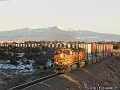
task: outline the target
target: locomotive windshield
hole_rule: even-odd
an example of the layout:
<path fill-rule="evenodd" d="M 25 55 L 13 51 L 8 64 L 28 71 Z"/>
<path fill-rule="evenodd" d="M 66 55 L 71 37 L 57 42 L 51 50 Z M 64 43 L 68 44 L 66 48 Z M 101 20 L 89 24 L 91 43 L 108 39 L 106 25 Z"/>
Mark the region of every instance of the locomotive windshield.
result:
<path fill-rule="evenodd" d="M 56 49 L 54 54 L 56 55 L 57 54 L 65 54 L 70 55 L 70 50 L 66 49 Z"/>
<path fill-rule="evenodd" d="M 56 49 L 54 54 L 61 54 L 62 52 L 62 50 L 58 49 Z"/>
<path fill-rule="evenodd" d="M 70 55 L 70 50 L 63 50 L 63 53 L 69 55 Z"/>

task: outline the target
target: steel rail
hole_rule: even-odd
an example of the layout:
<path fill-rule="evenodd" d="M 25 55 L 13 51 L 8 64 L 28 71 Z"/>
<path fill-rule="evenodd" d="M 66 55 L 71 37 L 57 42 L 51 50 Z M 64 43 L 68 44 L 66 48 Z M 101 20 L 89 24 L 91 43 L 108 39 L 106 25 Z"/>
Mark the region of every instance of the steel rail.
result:
<path fill-rule="evenodd" d="M 16 86 L 12 88 L 6 90 L 20 90 L 28 87 L 43 81 L 51 78 L 56 76 L 61 75 L 56 73 L 54 74 L 53 74 L 40 78 L 26 83 Z"/>

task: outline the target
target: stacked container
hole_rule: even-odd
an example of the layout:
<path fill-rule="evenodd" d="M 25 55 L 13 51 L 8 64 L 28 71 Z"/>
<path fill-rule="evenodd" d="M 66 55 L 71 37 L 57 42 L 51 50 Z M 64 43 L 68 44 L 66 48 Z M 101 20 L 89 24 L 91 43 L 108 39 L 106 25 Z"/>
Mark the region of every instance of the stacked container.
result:
<path fill-rule="evenodd" d="M 79 48 L 86 48 L 86 44 L 79 44 Z"/>
<path fill-rule="evenodd" d="M 25 43 L 23 43 L 22 46 L 25 47 Z"/>
<path fill-rule="evenodd" d="M 113 46 L 114 45 L 110 44 L 110 52 L 112 52 L 113 48 Z"/>
<path fill-rule="evenodd" d="M 106 44 L 106 56 L 108 57 L 109 56 L 109 52 L 110 48 L 109 44 Z"/>
<path fill-rule="evenodd" d="M 110 54 L 110 44 L 105 44 L 105 52 L 107 58 Z"/>
<path fill-rule="evenodd" d="M 102 56 L 102 52 L 103 44 L 98 44 L 98 55 L 101 56 Z"/>
<path fill-rule="evenodd" d="M 112 52 L 113 48 L 113 45 L 110 44 L 110 51 L 112 56 L 112 54 L 113 50 Z"/>
<path fill-rule="evenodd" d="M 95 57 L 98 58 L 99 56 L 98 50 L 99 48 L 99 44 L 95 44 Z"/>
<path fill-rule="evenodd" d="M 75 44 L 72 44 L 72 48 L 75 48 Z"/>
<path fill-rule="evenodd" d="M 32 47 L 35 47 L 35 43 L 34 44 L 33 42 Z"/>
<path fill-rule="evenodd" d="M 52 44 L 52 48 L 56 47 L 55 46 L 55 44 Z"/>
<path fill-rule="evenodd" d="M 49 49 L 50 48 L 50 44 L 48 44 Z"/>
<path fill-rule="evenodd" d="M 69 48 L 67 46 L 69 45 L 66 43 L 64 43 L 64 47 L 67 48 Z"/>
<path fill-rule="evenodd" d="M 91 52 L 92 58 L 96 58 L 95 53 L 96 44 L 94 43 L 92 43 L 91 46 Z"/>
<path fill-rule="evenodd" d="M 91 60 L 92 58 L 91 52 L 92 48 L 91 50 L 91 44 L 86 44 L 82 47 L 85 47 L 86 51 L 86 60 Z"/>
<path fill-rule="evenodd" d="M 105 58 L 106 57 L 105 48 L 105 44 L 103 44 L 102 50 L 102 54 L 104 57 Z"/>
<path fill-rule="evenodd" d="M 68 48 L 72 48 L 72 46 L 69 42 L 68 44 Z"/>
<path fill-rule="evenodd" d="M 4 45 L 2 42 L 0 46 L 3 47 Z"/>
<path fill-rule="evenodd" d="M 77 43 L 76 46 L 77 50 L 79 46 Z"/>
<path fill-rule="evenodd" d="M 57 43 L 58 48 L 62 47 L 63 46 L 59 43 Z"/>
<path fill-rule="evenodd" d="M 36 47 L 37 45 L 35 42 L 34 46 Z"/>
<path fill-rule="evenodd" d="M 63 47 L 65 47 L 63 43 L 60 45 Z"/>

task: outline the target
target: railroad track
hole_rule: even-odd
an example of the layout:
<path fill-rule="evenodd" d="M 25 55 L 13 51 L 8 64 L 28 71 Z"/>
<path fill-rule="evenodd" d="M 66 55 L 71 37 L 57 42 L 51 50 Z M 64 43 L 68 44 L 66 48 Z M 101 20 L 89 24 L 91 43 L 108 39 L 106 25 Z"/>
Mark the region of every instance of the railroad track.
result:
<path fill-rule="evenodd" d="M 20 90 L 31 86 L 43 81 L 51 78 L 56 76 L 61 75 L 56 73 L 54 74 L 53 74 L 40 78 L 27 83 L 25 83 L 21 85 L 16 86 L 12 88 L 6 90 Z"/>

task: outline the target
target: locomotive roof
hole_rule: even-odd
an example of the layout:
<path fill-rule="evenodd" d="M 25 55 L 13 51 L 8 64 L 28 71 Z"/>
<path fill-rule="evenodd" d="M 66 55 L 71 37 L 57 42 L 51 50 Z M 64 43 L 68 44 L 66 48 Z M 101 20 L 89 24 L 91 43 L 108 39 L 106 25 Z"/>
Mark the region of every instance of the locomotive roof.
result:
<path fill-rule="evenodd" d="M 55 48 L 57 49 L 66 50 L 79 51 L 85 51 L 87 49 L 81 48 L 69 48 L 61 47 L 59 48 Z"/>

